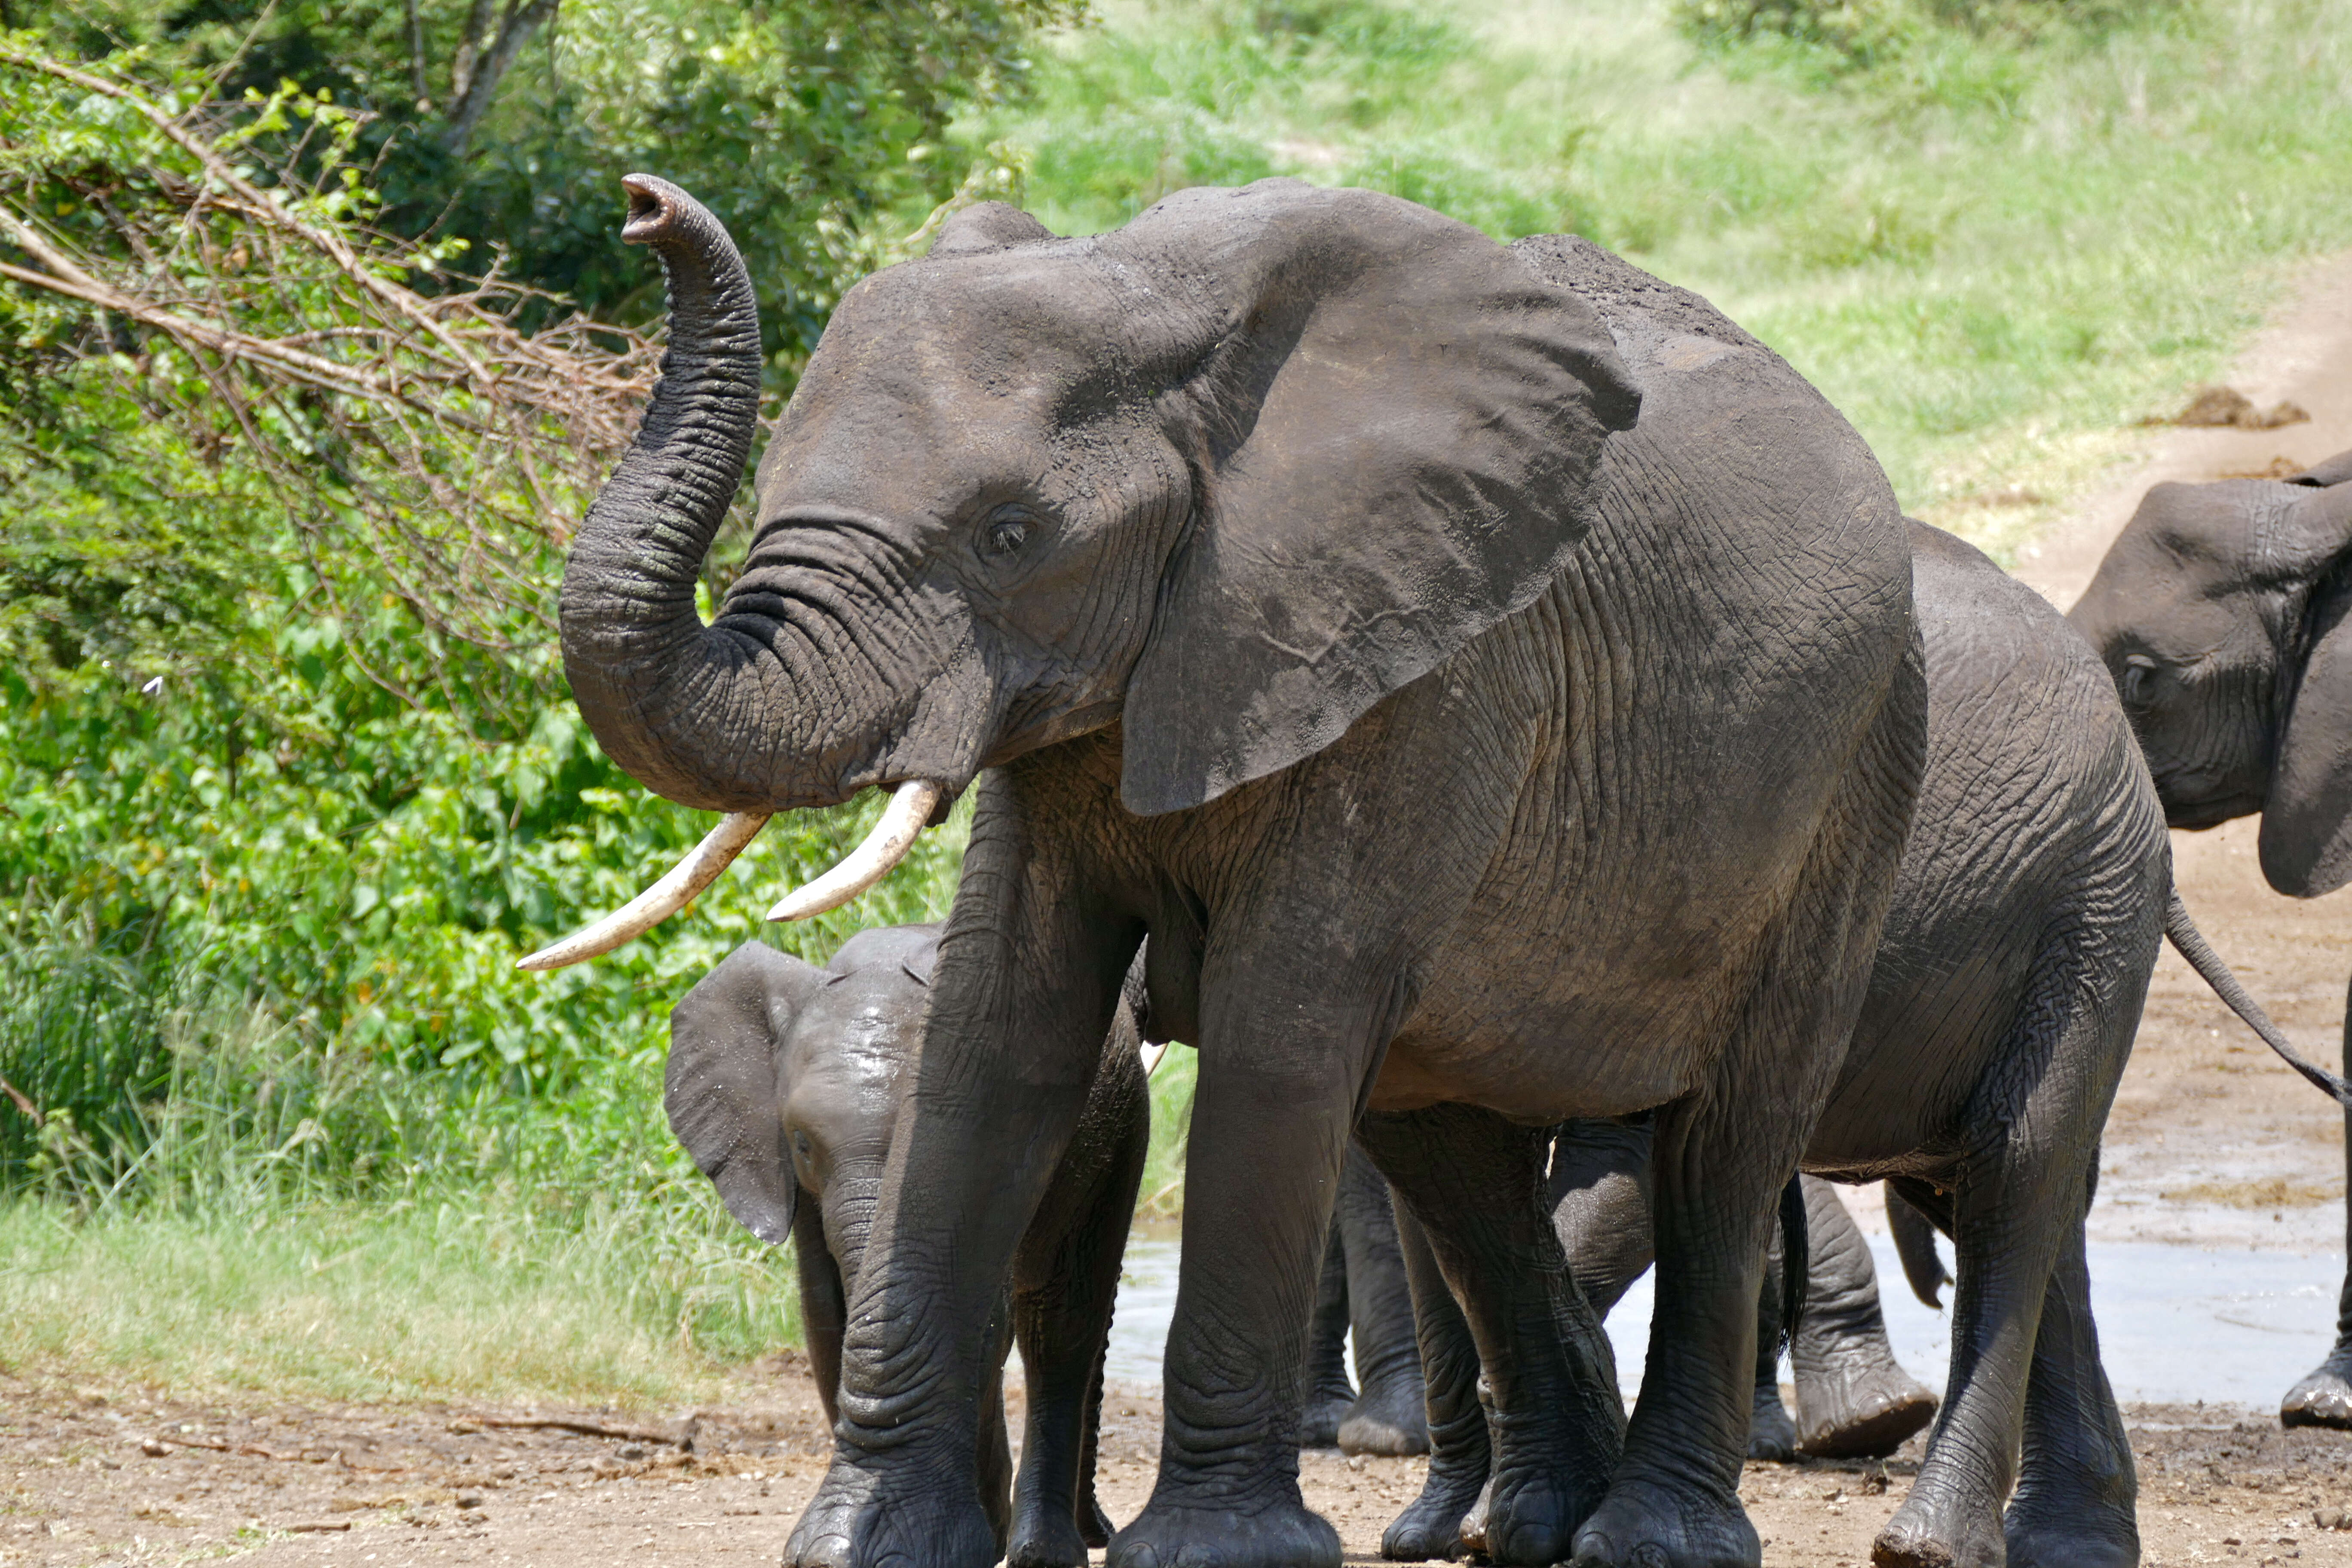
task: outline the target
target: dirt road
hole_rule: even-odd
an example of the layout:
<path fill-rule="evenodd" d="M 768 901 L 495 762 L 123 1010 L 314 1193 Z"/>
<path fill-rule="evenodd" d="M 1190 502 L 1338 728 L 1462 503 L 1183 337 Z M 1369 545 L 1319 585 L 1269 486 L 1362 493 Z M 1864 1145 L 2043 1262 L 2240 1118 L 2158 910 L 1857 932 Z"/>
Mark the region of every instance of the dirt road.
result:
<path fill-rule="evenodd" d="M 826 1445 L 804 1373 L 787 1361 L 741 1376 L 739 1397 L 702 1415 L 691 1452 L 655 1436 L 598 1436 L 495 1423 L 552 1416 L 593 1426 L 661 1425 L 602 1412 L 292 1406 L 257 1398 L 224 1405 L 174 1399 L 156 1391 L 0 1375 L 0 1564 L 149 1564 L 225 1558 L 268 1565 L 773 1563 L 823 1467 Z M 2111 1124 L 2093 1232 L 2097 1237 L 2335 1250 L 2344 1243 L 2343 1122 L 2329 1103 L 2279 1067 L 2168 952 Z M 2141 1474 L 2144 1561 L 2157 1568 L 2230 1562 L 2352 1566 L 2352 1436 L 2278 1430 L 2272 1412 L 2140 1405 L 2130 1412 Z M 2147 484 L 2303 464 L 2352 446 L 2352 257 L 2316 270 L 2234 370 L 2230 381 L 2264 405 L 2289 397 L 2313 413 L 2313 422 L 2272 431 L 2152 431 L 2145 452 L 2047 537 L 2020 574 L 2062 605 L 2071 604 Z M 2271 895 L 2256 870 L 2251 824 L 2176 837 L 2179 882 L 2205 931 L 2303 1047 L 2332 1062 L 2352 961 L 2352 892 L 2301 903 Z M 1917 1441 L 1887 1465 L 1751 1465 L 1741 1489 L 1775 1568 L 1846 1568 L 1866 1563 L 1870 1538 L 1902 1499 L 1918 1456 Z M 1351 1559 L 1376 1557 L 1380 1531 L 1419 1489 L 1421 1461 L 1305 1458 L 1307 1499 L 1339 1526 Z M 1123 1521 L 1141 1508 L 1156 1469 L 1160 1408 L 1148 1394 L 1114 1391 L 1103 1447 L 1105 1503 Z"/>

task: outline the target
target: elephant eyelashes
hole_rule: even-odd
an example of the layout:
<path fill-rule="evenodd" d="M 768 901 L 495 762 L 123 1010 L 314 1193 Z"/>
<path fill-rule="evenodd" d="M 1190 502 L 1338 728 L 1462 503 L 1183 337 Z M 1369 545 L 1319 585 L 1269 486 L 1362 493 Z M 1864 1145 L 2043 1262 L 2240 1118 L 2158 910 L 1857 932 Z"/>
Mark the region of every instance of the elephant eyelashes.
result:
<path fill-rule="evenodd" d="M 2140 707 L 2145 705 L 2158 666 L 2157 661 L 2144 655 L 2131 655 L 2126 657 L 2119 683 L 2121 699 L 2126 707 Z"/>
<path fill-rule="evenodd" d="M 999 559 L 1014 555 L 1026 544 L 1038 520 L 1025 509 L 1015 507 L 999 508 L 983 521 L 980 531 L 980 546 L 983 554 Z"/>

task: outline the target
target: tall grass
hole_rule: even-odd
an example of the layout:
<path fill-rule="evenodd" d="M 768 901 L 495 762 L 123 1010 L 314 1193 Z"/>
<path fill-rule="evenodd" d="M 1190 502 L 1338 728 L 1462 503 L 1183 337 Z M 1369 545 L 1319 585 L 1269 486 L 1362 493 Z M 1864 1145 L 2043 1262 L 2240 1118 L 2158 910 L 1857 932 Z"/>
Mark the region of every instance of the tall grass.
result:
<path fill-rule="evenodd" d="M 1664 0 L 1108 0 L 1103 28 L 1063 36 L 1031 105 L 973 128 L 1028 151 L 1032 207 L 1060 233 L 1112 227 L 1179 184 L 1281 175 L 1384 189 L 1437 206 L 1502 237 L 1576 230 L 1710 298 L 1785 354 L 1852 417 L 1886 465 L 1906 506 L 2011 554 L 2101 466 L 2129 448 L 2138 419 L 2177 407 L 2189 385 L 2212 375 L 2302 258 L 2352 243 L 2352 0 L 2199 0 L 2101 13 L 2100 29 L 1926 26 L 1867 68 L 1778 39 L 1710 47 L 1678 31 Z"/>

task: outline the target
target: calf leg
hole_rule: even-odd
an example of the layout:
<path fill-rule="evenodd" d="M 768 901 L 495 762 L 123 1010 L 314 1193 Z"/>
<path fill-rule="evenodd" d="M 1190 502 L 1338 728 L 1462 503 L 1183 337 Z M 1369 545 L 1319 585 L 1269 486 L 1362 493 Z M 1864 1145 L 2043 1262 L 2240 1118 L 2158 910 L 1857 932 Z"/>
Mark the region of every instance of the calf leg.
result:
<path fill-rule="evenodd" d="M 1809 1456 L 1826 1458 L 1882 1457 L 1892 1452 L 1932 1418 L 1937 1404 L 1935 1394 L 1895 1363 L 1887 1337 L 1869 1247 L 1832 1184 L 1809 1176 L 1802 1179 L 1809 1237 L 1807 1291 L 1791 1350 L 1798 1405 L 1797 1447 Z"/>
<path fill-rule="evenodd" d="M 1599 1500 L 1617 1456 L 1622 1420 L 1612 1356 L 1598 1320 L 1577 1291 L 1543 1205 L 1542 1183 L 1549 1136 L 1475 1107 L 1443 1105 L 1412 1112 L 1368 1114 L 1359 1125 L 1359 1135 L 1425 1236 L 1446 1282 L 1463 1307 L 1489 1387 L 1494 1472 L 1485 1533 L 1486 1556 L 1499 1564 L 1549 1564 L 1567 1559 L 1576 1527 Z"/>
<path fill-rule="evenodd" d="M 1479 1499 L 1490 1474 L 1492 1448 L 1480 1388 L 1478 1352 L 1467 1321 L 1444 1279 L 1425 1233 L 1401 1204 L 1395 1217 L 1402 1258 L 1412 1298 L 1424 1384 L 1431 1458 L 1422 1493 L 1382 1535 L 1382 1556 L 1400 1561 L 1457 1558 L 1463 1554 L 1462 1522 Z"/>
<path fill-rule="evenodd" d="M 1356 1390 L 1349 1375 L 1347 1359 L 1349 1310 L 1346 1254 L 1339 1215 L 1335 1214 L 1328 1234 L 1309 1332 L 1306 1376 L 1307 1391 L 1300 1437 L 1302 1447 L 1330 1447 L 1337 1444 L 1339 1427 L 1356 1401 Z"/>
<path fill-rule="evenodd" d="M 1427 1452 L 1430 1443 L 1412 1300 L 1406 1277 L 1388 1184 L 1360 1149 L 1351 1147 L 1343 1172 L 1338 1208 L 1346 1247 L 1347 1290 L 1357 1380 L 1361 1391 L 1336 1432 L 1338 1446 L 1347 1454 L 1411 1455 Z"/>

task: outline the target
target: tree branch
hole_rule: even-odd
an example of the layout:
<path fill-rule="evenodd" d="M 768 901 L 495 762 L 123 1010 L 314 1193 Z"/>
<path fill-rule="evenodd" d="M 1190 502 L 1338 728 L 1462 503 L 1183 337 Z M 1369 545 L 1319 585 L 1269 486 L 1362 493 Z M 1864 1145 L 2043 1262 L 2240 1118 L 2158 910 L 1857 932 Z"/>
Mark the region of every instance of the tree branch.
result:
<path fill-rule="evenodd" d="M 554 16 L 561 0 L 510 0 L 497 38 L 485 57 L 473 66 L 441 139 L 444 149 L 454 156 L 462 156 L 477 126 L 491 104 L 499 83 L 531 34 Z M 478 9 L 482 8 L 487 0 L 477 0 Z"/>

